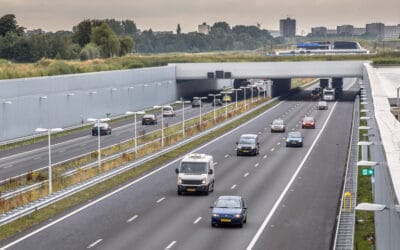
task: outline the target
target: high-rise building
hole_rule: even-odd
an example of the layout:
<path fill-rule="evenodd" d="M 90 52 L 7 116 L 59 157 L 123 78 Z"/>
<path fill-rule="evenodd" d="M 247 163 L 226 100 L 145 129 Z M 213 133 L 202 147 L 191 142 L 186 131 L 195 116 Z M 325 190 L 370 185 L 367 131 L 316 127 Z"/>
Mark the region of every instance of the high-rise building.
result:
<path fill-rule="evenodd" d="M 384 37 L 385 29 L 385 25 L 382 23 L 369 23 L 371 24 L 366 24 L 366 34 L 371 36 L 375 36 L 375 37 L 383 39 L 382 38 Z"/>
<path fill-rule="evenodd" d="M 295 19 L 287 18 L 285 19 L 281 19 L 280 22 L 280 35 L 283 37 L 295 37 L 296 35 L 296 21 Z"/>
<path fill-rule="evenodd" d="M 205 35 L 209 34 L 210 30 L 210 26 L 206 24 L 206 22 L 201 23 L 203 24 L 198 25 L 198 33 L 207 34 Z"/>

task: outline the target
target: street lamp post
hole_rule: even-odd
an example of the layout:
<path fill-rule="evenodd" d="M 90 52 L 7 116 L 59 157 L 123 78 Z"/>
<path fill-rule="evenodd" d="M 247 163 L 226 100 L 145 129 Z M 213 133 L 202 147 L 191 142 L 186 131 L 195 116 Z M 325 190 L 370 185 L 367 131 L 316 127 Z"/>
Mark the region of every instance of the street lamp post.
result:
<path fill-rule="evenodd" d="M 143 111 L 131 112 L 133 111 L 127 111 L 126 114 L 129 115 L 134 115 L 134 147 L 135 157 L 137 154 L 137 115 L 142 115 L 146 113 Z"/>
<path fill-rule="evenodd" d="M 206 97 L 193 97 L 193 99 L 199 99 L 200 103 L 200 108 L 199 106 L 200 114 L 199 119 L 200 129 L 201 131 L 202 125 L 202 108 L 203 102 L 201 101 L 208 98 Z"/>
<path fill-rule="evenodd" d="M 246 93 L 248 91 L 245 91 L 251 87 L 246 86 L 242 86 L 239 88 L 243 89 L 244 93 L 244 104 L 245 110 L 247 108 Z"/>
<path fill-rule="evenodd" d="M 213 113 L 214 123 L 216 120 L 216 106 L 215 99 L 217 96 L 221 96 L 221 94 L 209 94 L 209 96 L 213 97 Z"/>
<path fill-rule="evenodd" d="M 185 119 L 184 114 L 185 104 L 192 103 L 189 101 L 183 101 L 183 99 L 180 101 L 176 101 L 177 104 L 182 104 L 182 134 L 184 138 L 185 136 Z"/>
<path fill-rule="evenodd" d="M 225 98 L 225 117 L 228 117 L 228 109 L 227 111 L 228 105 L 227 98 Z M 231 92 L 227 91 L 222 91 L 221 94 L 228 95 L 226 94 L 231 94 Z"/>
<path fill-rule="evenodd" d="M 100 136 L 100 122 L 108 121 L 111 119 L 107 118 L 99 118 L 101 119 L 93 118 L 88 118 L 87 121 L 90 122 L 94 122 L 96 124 L 97 122 L 97 127 L 98 145 L 98 169 L 101 170 L 101 153 Z"/>
<path fill-rule="evenodd" d="M 235 91 L 235 108 L 237 111 L 238 105 L 238 101 L 237 100 L 238 98 L 237 93 L 238 91 L 242 91 L 244 89 L 238 88 L 239 89 L 234 88 L 231 90 Z"/>
<path fill-rule="evenodd" d="M 156 109 L 161 108 L 161 146 L 163 149 L 164 145 L 164 105 L 155 105 L 157 106 L 152 107 Z"/>
<path fill-rule="evenodd" d="M 54 128 L 50 129 L 44 128 L 38 128 L 34 131 L 39 132 L 47 132 L 48 134 L 48 155 L 49 159 L 48 172 L 49 193 L 50 195 L 52 192 L 52 173 L 51 154 L 51 132 L 59 132 L 64 130 L 61 128 Z"/>

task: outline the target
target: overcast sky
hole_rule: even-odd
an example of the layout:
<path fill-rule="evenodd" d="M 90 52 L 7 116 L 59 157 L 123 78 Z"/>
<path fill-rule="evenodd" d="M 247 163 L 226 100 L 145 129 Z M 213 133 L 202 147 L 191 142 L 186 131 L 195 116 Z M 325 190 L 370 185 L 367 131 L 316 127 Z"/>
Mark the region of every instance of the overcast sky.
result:
<path fill-rule="evenodd" d="M 134 21 L 141 30 L 152 28 L 154 30 L 176 30 L 177 23 L 181 25 L 183 33 L 197 30 L 197 25 L 203 22 L 211 24 L 217 21 L 226 21 L 232 26 L 239 24 L 252 25 L 260 23 L 262 28 L 279 30 L 279 19 L 289 16 L 297 20 L 297 33 L 301 35 L 301 31 L 309 32 L 311 27 L 318 26 L 325 26 L 329 28 L 334 28 L 338 25 L 345 24 L 352 24 L 358 27 L 365 27 L 365 23 L 376 22 L 383 22 L 387 24 L 400 24 L 400 0 L 0 0 L 0 16 L 11 13 L 16 14 L 19 25 L 32 29 L 41 28 L 46 31 L 69 30 L 83 19 L 99 19 L 114 18 L 119 20 L 130 19 Z"/>

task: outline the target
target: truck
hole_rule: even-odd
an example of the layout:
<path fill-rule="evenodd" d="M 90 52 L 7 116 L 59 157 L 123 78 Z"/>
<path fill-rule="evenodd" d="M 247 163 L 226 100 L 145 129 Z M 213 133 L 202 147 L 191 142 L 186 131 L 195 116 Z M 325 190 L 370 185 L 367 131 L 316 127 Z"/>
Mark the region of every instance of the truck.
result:
<path fill-rule="evenodd" d="M 181 161 L 179 167 L 175 169 L 177 175 L 178 173 L 177 188 L 177 194 L 181 195 L 185 193 L 199 193 L 207 195 L 214 190 L 214 165 L 213 156 L 205 154 L 192 153 L 185 156 Z"/>
<path fill-rule="evenodd" d="M 325 101 L 335 101 L 335 89 L 331 88 L 326 88 L 324 89 L 323 90 L 322 99 Z"/>
<path fill-rule="evenodd" d="M 320 79 L 320 85 L 321 89 L 327 88 L 329 85 L 329 80 L 331 79 L 326 79 L 328 78 L 324 79 Z"/>

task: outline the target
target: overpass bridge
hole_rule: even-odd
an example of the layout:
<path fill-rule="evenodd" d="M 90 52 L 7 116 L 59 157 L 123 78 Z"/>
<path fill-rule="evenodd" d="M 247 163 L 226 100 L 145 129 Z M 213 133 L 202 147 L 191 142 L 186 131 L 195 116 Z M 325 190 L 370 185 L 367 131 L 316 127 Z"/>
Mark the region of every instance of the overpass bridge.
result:
<path fill-rule="evenodd" d="M 169 64 L 175 67 L 176 80 L 194 80 L 217 79 L 238 79 L 261 78 L 277 79 L 300 78 L 329 78 L 333 77 L 344 78 L 363 78 L 363 65 L 367 61 L 302 61 L 300 62 L 249 62 L 227 63 L 187 63 Z"/>

